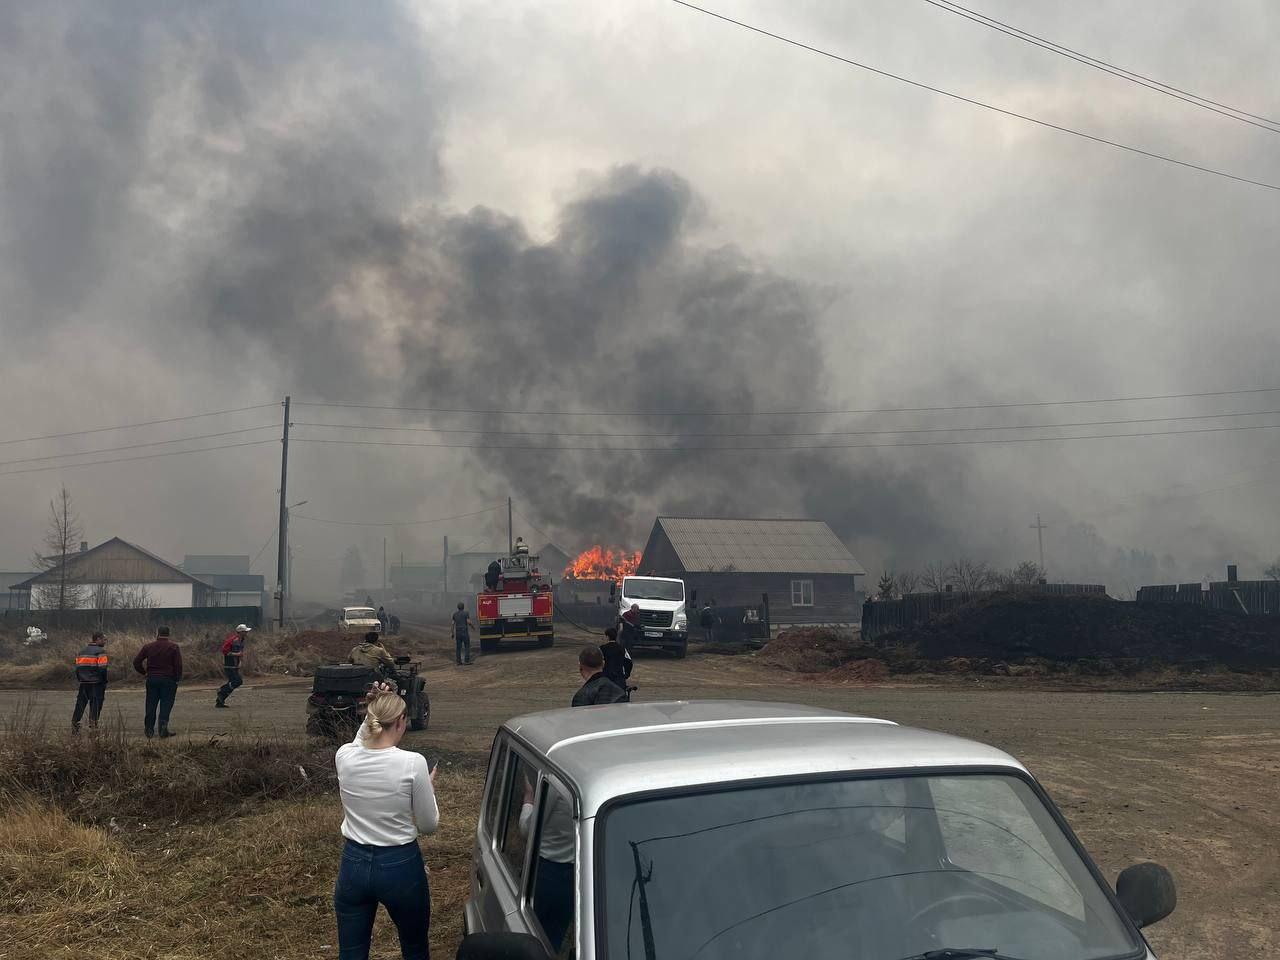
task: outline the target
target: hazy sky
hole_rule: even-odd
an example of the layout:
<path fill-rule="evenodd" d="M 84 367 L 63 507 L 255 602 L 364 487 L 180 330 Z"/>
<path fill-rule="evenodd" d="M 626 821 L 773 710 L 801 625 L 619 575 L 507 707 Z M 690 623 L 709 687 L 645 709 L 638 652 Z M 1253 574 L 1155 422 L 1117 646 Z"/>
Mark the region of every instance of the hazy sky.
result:
<path fill-rule="evenodd" d="M 656 512 L 811 516 L 829 520 L 871 570 L 968 554 L 1003 566 L 1035 555 L 1034 515 L 1043 515 L 1051 576 L 1103 580 L 1115 590 L 1176 576 L 1198 579 L 1234 559 L 1247 577 L 1280 552 L 1274 506 L 1280 445 L 1275 429 L 1062 442 L 871 449 L 853 444 L 1068 434 L 1073 430 L 829 436 L 830 432 L 1041 424 L 1280 410 L 1280 393 L 1139 403 L 860 416 L 743 417 L 745 411 L 861 409 L 1151 395 L 1277 386 L 1280 193 L 1145 160 L 860 72 L 659 0 L 594 3 L 28 3 L 0 0 L 0 441 L 296 399 L 435 408 L 644 412 L 645 416 L 478 415 L 296 407 L 294 422 L 418 427 L 417 432 L 296 426 L 289 489 L 313 518 L 399 523 L 476 512 L 513 495 L 534 543 L 550 535 L 572 551 L 598 539 L 639 548 Z M 1253 179 L 1280 183 L 1280 135 L 1229 120 L 1065 60 L 913 0 L 707 2 L 724 13 L 964 95 Z M 186 553 L 259 553 L 275 528 L 279 443 L 38 473 L 56 455 L 279 424 L 280 408 L 0 448 L 1 569 L 26 565 L 59 482 L 71 489 L 93 543 L 117 534 L 176 561 Z M 972 0 L 977 9 L 1069 46 L 1262 116 L 1280 117 L 1280 9 L 1268 1 L 1055 3 Z M 444 533 L 460 548 L 504 541 L 505 511 L 435 525 L 366 527 L 294 521 L 297 590 L 328 597 L 347 543 L 379 569 L 384 534 L 391 558 L 437 559 Z M 1076 428 L 1078 434 L 1280 423 L 1280 413 L 1259 417 Z M 98 455 L 124 457 L 278 437 L 266 430 Z M 483 441 L 519 450 L 409 446 Z M 317 443 L 319 439 L 388 440 L 404 446 Z M 599 449 L 677 444 L 685 453 Z M 716 446 L 829 447 L 715 452 Z M 779 438 L 668 436 L 781 432 Z M 274 573 L 273 543 L 254 569 Z"/>

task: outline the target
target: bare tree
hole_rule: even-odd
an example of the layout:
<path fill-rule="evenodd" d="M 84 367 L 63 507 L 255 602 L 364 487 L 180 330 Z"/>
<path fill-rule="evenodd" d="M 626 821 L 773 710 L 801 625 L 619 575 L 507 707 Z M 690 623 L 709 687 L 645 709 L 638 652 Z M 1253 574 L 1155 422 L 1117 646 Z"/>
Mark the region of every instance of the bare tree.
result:
<path fill-rule="evenodd" d="M 909 569 L 898 571 L 894 574 L 895 579 L 900 595 L 906 595 L 914 592 L 920 581 L 920 573 L 914 570 Z"/>
<path fill-rule="evenodd" d="M 40 571 L 54 571 L 51 580 L 40 587 L 40 607 L 60 611 L 79 608 L 87 599 L 86 590 L 72 570 L 71 563 L 83 537 L 83 527 L 75 511 L 69 491 L 62 485 L 57 497 L 50 502 L 50 518 L 42 543 L 43 551 L 33 556 L 33 562 Z"/>
<path fill-rule="evenodd" d="M 144 584 L 127 584 L 117 587 L 116 598 L 117 605 L 122 609 L 134 610 L 151 609 L 158 605 Z"/>
<path fill-rule="evenodd" d="M 962 592 L 971 593 L 994 589 L 1000 583 L 996 573 L 987 563 L 966 558 L 960 558 L 949 565 L 947 572 L 950 581 Z"/>
<path fill-rule="evenodd" d="M 1043 569 L 1033 561 L 1024 561 L 1000 576 L 1001 585 L 1010 590 L 1022 589 L 1038 585 L 1045 576 Z"/>
<path fill-rule="evenodd" d="M 939 561 L 926 564 L 921 570 L 919 576 L 920 584 L 927 590 L 933 592 L 943 592 L 950 581 L 950 567 Z"/>

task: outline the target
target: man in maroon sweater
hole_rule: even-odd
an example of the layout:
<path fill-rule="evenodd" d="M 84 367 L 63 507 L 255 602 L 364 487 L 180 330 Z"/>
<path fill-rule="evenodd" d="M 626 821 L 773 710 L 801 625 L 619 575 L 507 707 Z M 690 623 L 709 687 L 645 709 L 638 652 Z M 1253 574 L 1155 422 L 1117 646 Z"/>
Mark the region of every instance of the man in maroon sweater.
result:
<path fill-rule="evenodd" d="M 162 625 L 155 640 L 143 646 L 133 661 L 135 671 L 146 676 L 146 693 L 145 734 L 149 738 L 155 734 L 158 708 L 158 729 L 160 737 L 165 738 L 173 736 L 168 727 L 169 716 L 176 696 L 177 686 L 181 679 L 183 666 L 180 648 L 170 639 L 170 628 Z"/>

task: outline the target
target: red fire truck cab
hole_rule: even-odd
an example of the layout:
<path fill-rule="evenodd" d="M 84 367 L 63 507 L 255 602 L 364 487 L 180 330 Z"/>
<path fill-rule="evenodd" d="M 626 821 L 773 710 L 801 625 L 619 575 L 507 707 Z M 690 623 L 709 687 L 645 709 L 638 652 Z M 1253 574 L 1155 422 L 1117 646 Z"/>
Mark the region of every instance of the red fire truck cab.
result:
<path fill-rule="evenodd" d="M 554 644 L 553 595 L 551 583 L 543 577 L 538 568 L 538 557 L 523 553 L 517 553 L 501 561 L 502 573 L 496 590 L 487 589 L 478 595 L 477 606 L 481 653 L 492 653 L 497 651 L 501 642 L 505 640 L 536 641 L 539 647 L 550 647 Z"/>

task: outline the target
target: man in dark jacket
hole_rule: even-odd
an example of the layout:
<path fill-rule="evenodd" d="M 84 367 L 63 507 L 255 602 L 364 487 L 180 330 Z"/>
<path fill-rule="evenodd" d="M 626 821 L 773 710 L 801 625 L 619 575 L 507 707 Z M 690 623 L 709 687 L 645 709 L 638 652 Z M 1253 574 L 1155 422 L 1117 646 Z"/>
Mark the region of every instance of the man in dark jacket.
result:
<path fill-rule="evenodd" d="M 600 648 L 594 645 L 587 645 L 579 654 L 580 673 L 585 683 L 572 697 L 571 706 L 575 707 L 604 704 L 622 703 L 626 701 L 626 693 L 603 674 L 604 658 Z"/>
<path fill-rule="evenodd" d="M 484 579 L 486 590 L 493 591 L 497 590 L 501 576 L 502 571 L 500 562 L 496 560 L 490 562 L 487 568 Z"/>
<path fill-rule="evenodd" d="M 165 738 L 173 736 L 168 727 L 169 716 L 175 700 L 177 687 L 182 677 L 183 666 L 180 648 L 170 639 L 170 629 L 165 625 L 158 629 L 156 639 L 142 647 L 133 662 L 135 670 L 146 677 L 146 702 L 144 726 L 146 736 L 150 738 L 156 732 L 157 710 L 159 736 Z"/>
<path fill-rule="evenodd" d="M 215 708 L 227 708 L 226 699 L 243 683 L 241 672 L 245 641 L 251 629 L 248 625 L 242 623 L 237 626 L 235 630 L 224 639 L 221 649 L 224 662 L 223 667 L 226 681 L 217 693 Z"/>
<path fill-rule="evenodd" d="M 616 628 L 610 627 L 605 630 L 606 641 L 600 647 L 603 658 L 603 674 L 617 686 L 625 691 L 633 666 L 632 656 L 618 640 Z"/>
<path fill-rule="evenodd" d="M 96 730 L 104 701 L 108 674 L 108 658 L 104 648 L 105 638 L 101 632 L 93 634 L 90 642 L 79 653 L 76 659 L 75 672 L 79 687 L 72 718 L 73 732 L 79 733 L 81 719 L 87 706 L 89 711 L 89 727 Z"/>

